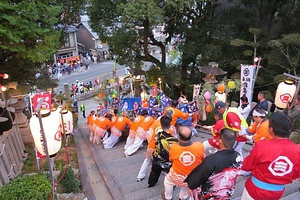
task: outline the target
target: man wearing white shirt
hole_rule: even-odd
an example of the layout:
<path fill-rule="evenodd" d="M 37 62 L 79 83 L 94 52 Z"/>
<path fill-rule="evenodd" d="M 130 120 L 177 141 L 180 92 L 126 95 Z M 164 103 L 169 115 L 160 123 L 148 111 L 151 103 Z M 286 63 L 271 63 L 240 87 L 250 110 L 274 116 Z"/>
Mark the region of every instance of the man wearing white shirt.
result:
<path fill-rule="evenodd" d="M 247 119 L 249 114 L 251 111 L 251 107 L 249 103 L 248 102 L 248 98 L 245 96 L 243 96 L 240 98 L 241 102 L 240 106 L 238 108 L 239 112 L 241 113 L 245 120 L 246 119 Z"/>

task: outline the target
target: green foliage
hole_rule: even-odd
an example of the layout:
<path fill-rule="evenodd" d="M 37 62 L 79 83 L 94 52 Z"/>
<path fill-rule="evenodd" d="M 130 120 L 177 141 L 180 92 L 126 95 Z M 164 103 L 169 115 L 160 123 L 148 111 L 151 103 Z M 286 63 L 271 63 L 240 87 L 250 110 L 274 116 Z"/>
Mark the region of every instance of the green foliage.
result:
<path fill-rule="evenodd" d="M 49 78 L 48 72 L 44 72 L 42 67 L 44 63 L 48 62 L 52 64 L 53 55 L 61 45 L 60 42 L 61 33 L 63 33 L 65 25 L 71 24 L 75 22 L 79 22 L 79 14 L 85 7 L 86 1 L 78 0 L 68 0 L 64 1 L 52 0 L 47 1 L 33 0 L 25 0 L 21 1 L 17 0 L 5 0 L 0 2 L 0 18 L 1 22 L 0 27 L 0 60 L 1 72 L 7 72 L 10 76 L 10 81 L 17 81 L 21 85 L 29 84 L 32 85 L 37 85 L 41 89 L 45 89 L 51 87 L 56 87 L 57 82 Z M 40 73 L 41 75 L 39 79 L 35 78 L 36 73 Z M 76 17 L 78 21 L 74 21 Z"/>
<path fill-rule="evenodd" d="M 35 175 L 23 175 L 13 180 L 6 185 L 1 188 L 0 191 L 0 199 L 21 200 L 29 200 L 33 199 L 38 200 L 42 200 L 49 199 L 52 190 L 52 186 L 50 182 L 45 175 L 39 174 Z"/>
<path fill-rule="evenodd" d="M 276 64 L 276 65 L 281 67 L 286 70 L 287 70 L 288 73 L 292 73 L 297 76 L 297 69 L 299 68 L 300 64 L 300 34 L 298 33 L 290 33 L 292 34 L 283 35 L 282 38 L 276 40 L 272 40 L 268 42 L 268 45 L 272 48 L 272 52 L 268 55 L 272 55 L 272 64 Z"/>
<path fill-rule="evenodd" d="M 59 185 L 61 185 L 64 189 L 66 193 L 72 193 L 70 192 L 77 193 L 81 191 L 80 184 L 80 182 L 74 173 L 73 169 L 68 167 L 66 170 L 65 175 L 64 172 L 65 169 L 63 169 L 61 170 L 59 176 L 58 174 L 58 179 L 60 179 L 64 173 L 64 176 L 62 180 L 60 181 Z"/>

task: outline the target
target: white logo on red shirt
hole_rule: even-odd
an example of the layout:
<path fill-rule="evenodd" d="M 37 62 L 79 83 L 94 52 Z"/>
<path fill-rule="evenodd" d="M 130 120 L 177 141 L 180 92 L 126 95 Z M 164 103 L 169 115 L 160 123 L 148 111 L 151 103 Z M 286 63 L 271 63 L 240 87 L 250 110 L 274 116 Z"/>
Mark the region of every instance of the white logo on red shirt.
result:
<path fill-rule="evenodd" d="M 270 164 L 268 168 L 273 175 L 276 176 L 283 176 L 290 173 L 292 171 L 293 167 L 293 163 L 285 156 L 279 156 Z"/>
<path fill-rule="evenodd" d="M 189 166 L 193 164 L 195 161 L 195 156 L 189 151 L 184 151 L 179 157 L 180 162 L 185 166 Z"/>

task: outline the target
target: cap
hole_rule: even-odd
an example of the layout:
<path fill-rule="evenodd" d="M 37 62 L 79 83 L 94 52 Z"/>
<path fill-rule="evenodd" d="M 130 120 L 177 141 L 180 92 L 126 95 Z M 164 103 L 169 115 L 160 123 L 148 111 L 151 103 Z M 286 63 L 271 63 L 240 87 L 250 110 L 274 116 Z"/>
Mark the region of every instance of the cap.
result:
<path fill-rule="evenodd" d="M 218 109 L 226 107 L 226 104 L 224 102 L 220 101 L 218 101 L 215 105 L 215 109 Z"/>

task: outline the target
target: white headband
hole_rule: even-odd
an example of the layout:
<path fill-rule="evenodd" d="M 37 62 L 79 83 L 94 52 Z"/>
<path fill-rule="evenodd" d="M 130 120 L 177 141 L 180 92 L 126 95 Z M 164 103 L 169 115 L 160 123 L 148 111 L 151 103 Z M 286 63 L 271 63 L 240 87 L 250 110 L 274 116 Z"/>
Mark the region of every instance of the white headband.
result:
<path fill-rule="evenodd" d="M 252 116 L 266 117 L 264 116 L 266 116 L 266 112 L 262 113 L 260 113 L 255 110 L 254 110 L 252 114 Z"/>

